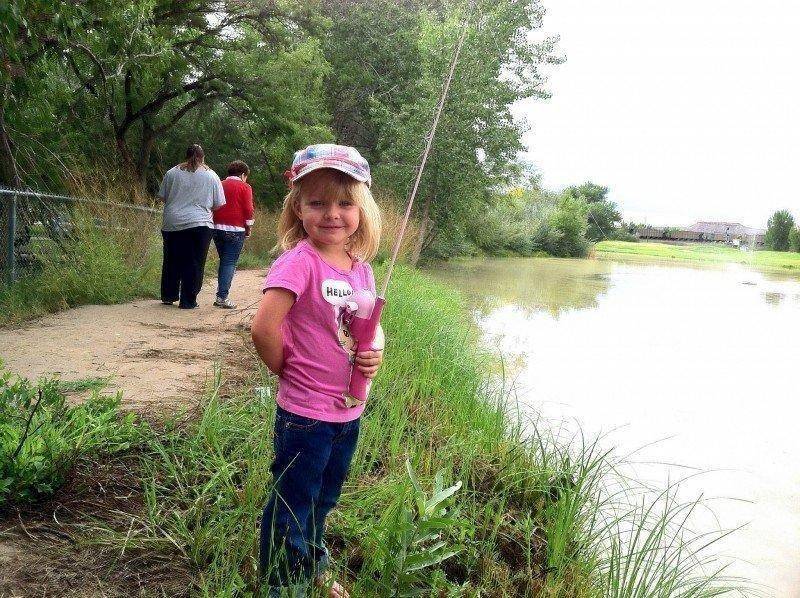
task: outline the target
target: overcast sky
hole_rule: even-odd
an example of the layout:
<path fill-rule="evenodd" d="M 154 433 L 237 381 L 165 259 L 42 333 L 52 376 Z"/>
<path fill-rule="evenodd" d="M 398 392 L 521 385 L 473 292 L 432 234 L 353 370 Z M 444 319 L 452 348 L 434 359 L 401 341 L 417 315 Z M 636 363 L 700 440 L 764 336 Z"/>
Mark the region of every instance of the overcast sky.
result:
<path fill-rule="evenodd" d="M 610 197 L 621 206 L 625 219 L 654 224 L 684 225 L 699 220 L 739 221 L 750 226 L 765 227 L 768 216 L 777 209 L 787 208 L 800 218 L 800 70 L 800 4 L 789 0 L 673 0 L 669 2 L 646 0 L 546 0 L 545 32 L 561 35 L 560 49 L 568 61 L 552 69 L 549 85 L 551 100 L 525 103 L 517 110 L 534 126 L 525 138 L 530 158 L 542 173 L 544 186 L 555 189 L 589 180 L 611 187 Z"/>

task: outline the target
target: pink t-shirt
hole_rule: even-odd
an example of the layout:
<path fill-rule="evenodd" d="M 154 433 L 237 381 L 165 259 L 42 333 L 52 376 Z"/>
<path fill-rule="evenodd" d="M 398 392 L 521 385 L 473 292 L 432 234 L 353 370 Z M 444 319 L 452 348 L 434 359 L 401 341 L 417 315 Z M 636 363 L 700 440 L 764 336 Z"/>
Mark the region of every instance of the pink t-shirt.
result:
<path fill-rule="evenodd" d="M 363 406 L 347 408 L 343 399 L 348 387 L 352 363 L 352 343 L 345 319 L 347 298 L 356 291 L 367 290 L 375 294 L 375 283 L 371 267 L 366 262 L 354 261 L 352 271 L 343 271 L 325 262 L 308 240 L 303 240 L 294 248 L 283 253 L 271 266 L 262 289 L 283 288 L 294 293 L 296 300 L 283 322 L 284 363 L 279 382 L 277 401 L 282 408 L 295 414 L 329 422 L 346 422 L 358 418 L 364 410 Z"/>

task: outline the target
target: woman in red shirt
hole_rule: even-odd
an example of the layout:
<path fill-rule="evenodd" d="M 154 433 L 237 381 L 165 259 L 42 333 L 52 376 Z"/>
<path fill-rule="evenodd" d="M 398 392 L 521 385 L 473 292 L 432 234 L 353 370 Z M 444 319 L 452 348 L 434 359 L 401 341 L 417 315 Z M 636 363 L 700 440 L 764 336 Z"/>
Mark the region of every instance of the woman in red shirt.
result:
<path fill-rule="evenodd" d="M 246 237 L 249 237 L 254 220 L 252 189 L 246 181 L 250 171 L 246 163 L 237 160 L 229 164 L 227 171 L 228 177 L 222 181 L 226 204 L 213 213 L 214 228 L 213 239 L 219 255 L 218 288 L 214 305 L 223 308 L 231 309 L 237 307 L 228 296 L 237 263 Z"/>

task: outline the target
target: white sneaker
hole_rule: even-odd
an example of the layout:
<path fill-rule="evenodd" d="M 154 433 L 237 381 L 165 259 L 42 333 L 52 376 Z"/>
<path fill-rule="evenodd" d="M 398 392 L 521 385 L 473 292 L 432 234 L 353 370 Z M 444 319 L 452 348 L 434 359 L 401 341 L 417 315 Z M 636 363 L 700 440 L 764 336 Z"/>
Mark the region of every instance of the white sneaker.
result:
<path fill-rule="evenodd" d="M 222 299 L 217 296 L 213 304 L 215 306 L 227 309 L 235 309 L 237 306 L 228 298 Z"/>

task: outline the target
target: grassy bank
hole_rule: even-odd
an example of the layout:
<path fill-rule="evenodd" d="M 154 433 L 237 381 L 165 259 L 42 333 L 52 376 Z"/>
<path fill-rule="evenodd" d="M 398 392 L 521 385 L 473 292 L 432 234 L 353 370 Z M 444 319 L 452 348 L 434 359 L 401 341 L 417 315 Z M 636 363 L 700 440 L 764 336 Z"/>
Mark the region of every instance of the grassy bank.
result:
<path fill-rule="evenodd" d="M 329 520 L 328 536 L 339 576 L 346 581 L 355 596 L 389 596 L 419 590 L 423 595 L 584 597 L 617 596 L 715 596 L 725 589 L 699 549 L 714 538 L 691 538 L 685 523 L 695 504 L 675 504 L 672 491 L 659 500 L 641 502 L 641 488 L 613 477 L 614 459 L 593 444 L 579 441 L 569 446 L 553 440 L 548 431 L 518 420 L 511 393 L 489 372 L 499 372 L 495 358 L 477 349 L 477 336 L 457 294 L 412 270 L 400 269 L 394 278 L 384 322 L 390 343 L 364 419 L 360 442 L 340 504 Z M 271 429 L 274 416 L 274 382 L 250 354 L 247 375 L 228 380 L 224 367 L 189 421 L 156 424 L 127 457 L 136 459 L 133 500 L 123 506 L 115 503 L 113 519 L 85 514 L 70 535 L 83 550 L 111 556 L 93 571 L 105 584 L 119 583 L 118 593 L 159 593 L 185 587 L 185 594 L 242 596 L 257 593 L 255 573 L 258 519 L 270 487 Z M 79 465 L 92 475 L 107 459 L 81 453 Z M 170 562 L 171 577 L 163 575 L 164 562 Z M 439 505 L 430 506 L 461 482 Z"/>
<path fill-rule="evenodd" d="M 339 507 L 330 519 L 329 536 L 340 574 L 359 596 L 387 596 L 403 585 L 409 590 L 474 592 L 478 587 L 495 595 L 588 596 L 594 563 L 579 538 L 585 476 L 575 469 L 566 454 L 549 450 L 548 443 L 523 440 L 521 426 L 508 424 L 504 392 L 491 386 L 485 372 L 492 367 L 491 358 L 474 349 L 477 340 L 457 297 L 412 271 L 399 270 L 385 324 L 392 343 L 365 418 L 357 454 Z M 274 413 L 273 382 L 260 367 L 248 383 L 237 387 L 220 382 L 211 389 L 199 420 L 189 427 L 158 437 L 147 460 L 148 525 L 127 541 L 147 543 L 170 537 L 184 547 L 192 569 L 203 572 L 195 580 L 206 595 L 247 593 L 253 590 L 258 519 L 270 486 L 271 430 Z M 464 485 L 451 499 L 455 509 L 440 521 L 440 540 L 430 539 L 402 549 L 405 535 L 425 528 L 414 507 L 415 490 L 407 470 L 407 460 L 416 476 L 421 492 L 431 499 L 438 475 L 440 490 L 460 482 Z M 411 572 L 411 563 L 420 564 L 428 555 L 432 565 Z M 457 553 L 438 564 L 436 559 L 452 551 Z M 404 551 L 410 563 L 399 562 Z"/>
<path fill-rule="evenodd" d="M 157 215 L 123 210 L 101 205 L 87 205 L 73 209 L 64 235 L 54 239 L 43 234 L 33 237 L 26 248 L 27 254 L 25 261 L 19 268 L 19 279 L 10 286 L 0 282 L 0 326 L 9 326 L 46 314 L 85 304 L 114 304 L 145 296 L 157 297 L 160 268 L 161 244 L 159 230 L 160 221 Z"/>
<path fill-rule="evenodd" d="M 595 255 L 600 259 L 629 259 L 679 261 L 702 263 L 739 263 L 767 270 L 800 273 L 800 254 L 789 252 L 778 252 L 766 250 L 750 251 L 743 251 L 729 246 L 708 244 L 694 244 L 676 245 L 663 243 L 641 242 L 636 243 L 620 241 L 602 241 L 594 246 Z"/>

